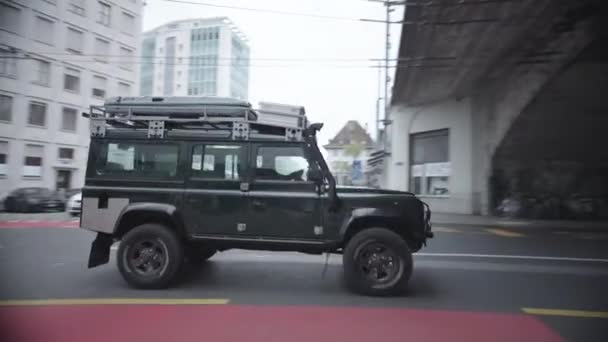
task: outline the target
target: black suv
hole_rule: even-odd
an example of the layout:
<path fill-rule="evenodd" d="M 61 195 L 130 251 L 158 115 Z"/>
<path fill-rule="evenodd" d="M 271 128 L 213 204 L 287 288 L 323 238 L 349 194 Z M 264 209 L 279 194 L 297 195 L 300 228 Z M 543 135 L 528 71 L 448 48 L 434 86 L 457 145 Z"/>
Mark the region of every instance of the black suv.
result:
<path fill-rule="evenodd" d="M 82 191 L 81 228 L 98 232 L 90 251 L 89 268 L 108 263 L 111 243 L 120 241 L 116 259 L 120 272 L 129 284 L 138 288 L 163 288 L 170 284 L 185 261 L 193 263 L 205 261 L 219 251 L 242 249 L 277 251 L 294 251 L 313 254 L 330 253 L 343 254 L 344 273 L 348 287 L 359 293 L 374 295 L 391 295 L 403 291 L 412 271 L 412 252 L 418 251 L 431 236 L 429 207 L 411 193 L 365 188 L 338 188 L 317 145 L 316 134 L 323 124 L 309 124 L 303 114 L 276 113 L 274 121 L 259 117 L 248 102 L 222 98 L 170 97 L 111 98 L 102 106 L 90 108 L 91 139 L 85 185 Z"/>

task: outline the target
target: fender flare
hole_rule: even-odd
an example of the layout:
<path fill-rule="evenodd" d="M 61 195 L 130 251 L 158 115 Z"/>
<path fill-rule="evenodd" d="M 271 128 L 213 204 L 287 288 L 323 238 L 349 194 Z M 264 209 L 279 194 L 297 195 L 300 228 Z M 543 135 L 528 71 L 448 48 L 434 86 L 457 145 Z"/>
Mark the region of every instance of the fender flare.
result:
<path fill-rule="evenodd" d="M 402 219 L 402 215 L 399 211 L 395 209 L 385 208 L 355 208 L 348 214 L 342 222 L 339 232 L 339 237 L 340 241 L 344 241 L 350 227 L 357 221 L 363 219 L 380 219 L 397 220 Z"/>
<path fill-rule="evenodd" d="M 136 203 L 132 203 L 124 207 L 114 225 L 114 233 L 116 234 L 125 217 L 134 212 L 143 212 L 161 214 L 169 219 L 175 226 L 179 233 L 183 233 L 184 227 L 183 219 L 175 206 L 171 204 L 146 202 L 138 202 Z"/>

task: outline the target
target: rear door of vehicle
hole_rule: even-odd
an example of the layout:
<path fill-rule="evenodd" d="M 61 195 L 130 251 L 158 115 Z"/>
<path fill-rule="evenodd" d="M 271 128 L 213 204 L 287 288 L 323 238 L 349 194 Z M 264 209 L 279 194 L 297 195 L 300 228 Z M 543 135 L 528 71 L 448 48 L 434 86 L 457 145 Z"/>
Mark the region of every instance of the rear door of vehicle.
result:
<path fill-rule="evenodd" d="M 117 219 L 125 207 L 130 204 L 142 202 L 168 204 L 179 208 L 182 198 L 184 182 L 182 168 L 179 163 L 180 155 L 183 151 L 182 143 L 169 140 L 133 139 L 113 138 L 92 138 L 87 169 L 85 186 L 82 190 L 82 209 L 81 226 L 99 231 L 112 232 Z"/>
<path fill-rule="evenodd" d="M 183 212 L 187 228 L 194 235 L 200 237 L 216 237 L 224 235 L 232 235 L 241 233 L 247 211 L 246 197 L 248 188 L 246 182 L 247 176 L 247 157 L 248 147 L 246 142 L 220 141 L 216 142 L 194 143 L 189 144 L 189 152 L 188 175 L 185 188 Z"/>

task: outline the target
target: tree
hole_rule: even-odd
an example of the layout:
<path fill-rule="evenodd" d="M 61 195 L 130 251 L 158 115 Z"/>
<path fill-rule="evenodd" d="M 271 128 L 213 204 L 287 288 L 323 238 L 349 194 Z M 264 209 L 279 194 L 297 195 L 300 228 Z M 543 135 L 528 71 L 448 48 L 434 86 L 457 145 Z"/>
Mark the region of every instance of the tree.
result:
<path fill-rule="evenodd" d="M 353 159 L 356 159 L 362 152 L 364 148 L 361 144 L 355 143 L 351 143 L 345 147 L 345 154 L 353 157 Z"/>

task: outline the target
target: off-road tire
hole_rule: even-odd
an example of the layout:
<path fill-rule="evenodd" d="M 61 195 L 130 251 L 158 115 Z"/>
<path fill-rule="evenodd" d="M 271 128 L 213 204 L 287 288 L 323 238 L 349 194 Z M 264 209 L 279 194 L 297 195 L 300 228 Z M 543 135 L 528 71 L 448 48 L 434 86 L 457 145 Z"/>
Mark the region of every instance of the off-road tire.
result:
<path fill-rule="evenodd" d="M 383 228 L 369 228 L 361 231 L 352 237 L 345 247 L 343 255 L 343 263 L 345 283 L 348 288 L 352 291 L 360 294 L 374 296 L 390 296 L 403 294 L 407 288 L 407 284 L 411 275 L 413 267 L 412 253 L 403 238 L 391 230 Z M 399 263 L 394 276 L 386 284 L 378 284 L 366 278 L 365 274 L 358 261 L 358 258 L 362 248 L 372 243 L 384 246 L 388 249 L 390 249 Z"/>
<path fill-rule="evenodd" d="M 142 289 L 158 289 L 167 288 L 176 277 L 180 270 L 184 260 L 184 250 L 181 242 L 176 233 L 166 226 L 158 224 L 144 224 L 134 228 L 124 235 L 119 245 L 117 253 L 117 263 L 120 273 L 130 286 Z M 166 263 L 157 274 L 151 275 L 142 275 L 137 273 L 127 259 L 130 248 L 134 248 L 136 243 L 144 240 L 152 240 L 163 248 L 166 256 Z"/>

